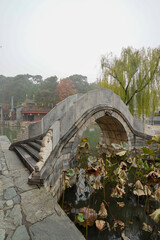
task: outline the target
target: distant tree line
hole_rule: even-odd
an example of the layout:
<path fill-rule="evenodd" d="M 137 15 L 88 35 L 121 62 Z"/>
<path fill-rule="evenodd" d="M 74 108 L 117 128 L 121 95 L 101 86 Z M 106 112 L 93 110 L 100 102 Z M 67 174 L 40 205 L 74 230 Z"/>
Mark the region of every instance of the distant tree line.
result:
<path fill-rule="evenodd" d="M 78 75 L 73 75 L 63 79 L 58 80 L 57 76 L 52 76 L 43 80 L 42 76 L 38 75 L 33 76 L 33 75 L 26 74 L 24 75 L 18 75 L 14 77 L 6 77 L 0 74 L 0 103 L 10 103 L 11 97 L 12 95 L 14 98 L 14 106 L 20 105 L 25 101 L 26 97 L 32 99 L 34 98 L 36 103 L 38 107 L 50 108 L 54 107 L 57 103 L 61 101 L 67 97 L 76 93 L 85 93 L 90 90 L 97 88 L 97 83 L 88 83 L 86 76 Z"/>

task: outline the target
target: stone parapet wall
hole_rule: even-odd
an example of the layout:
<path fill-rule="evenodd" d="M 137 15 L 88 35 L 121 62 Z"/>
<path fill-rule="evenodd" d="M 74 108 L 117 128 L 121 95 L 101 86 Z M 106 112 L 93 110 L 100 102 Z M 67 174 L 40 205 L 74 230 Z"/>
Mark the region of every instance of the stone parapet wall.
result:
<path fill-rule="evenodd" d="M 53 149 L 53 143 L 52 139 L 53 137 L 53 133 L 51 129 L 47 132 L 47 133 L 43 138 L 42 140 L 41 147 L 39 154 L 39 161 L 36 163 L 35 168 L 35 172 L 39 172 L 47 160 L 51 153 Z"/>
<path fill-rule="evenodd" d="M 62 118 L 62 117 L 77 100 L 79 98 L 84 94 L 77 94 L 75 95 L 69 96 L 69 97 L 59 103 L 46 115 L 38 122 L 35 123 L 29 127 L 29 138 L 32 138 L 40 135 L 48 131 L 48 130 L 53 124 L 55 122 Z"/>

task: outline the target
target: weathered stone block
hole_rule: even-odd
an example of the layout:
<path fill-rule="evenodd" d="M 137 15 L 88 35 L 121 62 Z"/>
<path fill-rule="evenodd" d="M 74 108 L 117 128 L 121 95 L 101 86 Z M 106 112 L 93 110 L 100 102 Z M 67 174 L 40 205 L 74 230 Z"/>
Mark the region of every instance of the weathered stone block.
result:
<path fill-rule="evenodd" d="M 108 106 L 112 107 L 112 106 L 114 103 L 114 96 L 113 96 L 114 94 L 111 90 L 107 89 L 108 90 L 101 88 L 97 90 L 98 92 L 98 104 L 104 104 Z"/>
<path fill-rule="evenodd" d="M 15 188 L 11 187 L 13 188 L 8 188 L 5 192 L 4 197 L 6 200 L 10 200 L 14 198 L 17 194 L 17 191 L 16 193 Z"/>
<path fill-rule="evenodd" d="M 26 220 L 31 223 L 35 223 L 35 222 L 43 220 L 46 216 L 51 215 L 54 211 L 54 205 L 56 204 L 51 194 L 51 193 L 46 191 L 45 188 L 40 188 L 42 189 L 36 189 L 22 193 L 21 196 L 21 201 L 23 210 L 26 216 Z"/>
<path fill-rule="evenodd" d="M 75 105 L 71 106 L 73 107 L 70 107 L 68 111 L 66 112 L 65 113 L 61 119 L 60 124 L 60 137 L 63 137 L 75 123 Z"/>
<path fill-rule="evenodd" d="M 11 239 L 14 240 L 30 240 L 30 238 L 26 229 L 24 225 L 22 225 L 18 227 L 13 235 Z"/>
<path fill-rule="evenodd" d="M 30 124 L 28 128 L 29 128 L 29 138 L 32 138 L 40 135 L 43 134 L 43 118 L 41 121 L 34 123 Z"/>
<path fill-rule="evenodd" d="M 60 239 L 67 240 L 84 240 L 84 238 L 82 235 L 71 221 L 72 220 L 69 220 L 67 216 L 63 215 L 58 216 L 54 215 L 51 215 L 42 221 L 31 226 L 29 230 L 30 230 L 30 232 L 32 240 L 45 240 L 43 239 L 51 240 L 55 239 L 56 240 Z"/>
<path fill-rule="evenodd" d="M 57 122 L 54 122 L 52 126 L 49 128 L 53 130 L 53 150 L 59 141 L 60 139 L 60 121 L 55 121 Z"/>

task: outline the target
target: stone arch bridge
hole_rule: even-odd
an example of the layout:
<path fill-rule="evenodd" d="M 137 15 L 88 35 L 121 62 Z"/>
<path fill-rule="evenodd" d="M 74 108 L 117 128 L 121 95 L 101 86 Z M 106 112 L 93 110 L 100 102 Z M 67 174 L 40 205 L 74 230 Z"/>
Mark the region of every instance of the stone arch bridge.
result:
<path fill-rule="evenodd" d="M 74 159 L 79 141 L 84 131 L 91 123 L 96 122 L 100 127 L 104 135 L 105 141 L 108 146 L 112 143 L 119 143 L 122 141 L 128 141 L 130 148 L 141 146 L 145 143 L 145 140 L 150 139 L 154 133 L 152 133 L 148 126 L 144 125 L 142 121 L 133 118 L 127 107 L 120 98 L 110 90 L 102 89 L 97 89 L 84 94 L 77 94 L 69 97 L 56 105 L 41 121 L 30 124 L 28 128 L 22 130 L 16 142 L 15 142 L 9 147 L 16 152 L 24 163 L 30 170 L 31 174 L 28 180 L 29 184 L 41 184 L 51 191 L 57 199 L 60 197 L 62 191 L 63 171 L 72 167 L 74 167 Z"/>

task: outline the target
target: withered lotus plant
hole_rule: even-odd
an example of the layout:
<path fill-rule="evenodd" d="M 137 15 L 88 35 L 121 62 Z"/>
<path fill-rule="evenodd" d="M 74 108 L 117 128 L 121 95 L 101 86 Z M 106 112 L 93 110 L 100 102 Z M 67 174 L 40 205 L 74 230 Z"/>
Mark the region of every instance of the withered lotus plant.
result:
<path fill-rule="evenodd" d="M 113 223 L 113 229 L 115 230 L 120 229 L 120 230 L 124 229 L 125 225 L 121 220 L 117 220 L 115 219 Z"/>
<path fill-rule="evenodd" d="M 95 190 L 98 190 L 103 188 L 102 184 L 97 178 L 94 182 L 93 187 Z"/>
<path fill-rule="evenodd" d="M 138 196 L 142 196 L 145 195 L 144 190 L 143 192 L 143 187 L 142 183 L 138 180 L 137 180 L 134 186 L 134 188 L 133 193 Z"/>
<path fill-rule="evenodd" d="M 160 223 L 160 208 L 156 210 L 151 214 L 150 213 L 150 217 L 155 221 L 153 222 Z"/>
<path fill-rule="evenodd" d="M 150 189 L 146 184 L 144 187 L 144 192 L 146 196 L 151 196 L 152 194 L 151 190 Z"/>
<path fill-rule="evenodd" d="M 106 224 L 107 223 L 103 220 L 96 220 L 95 222 L 96 226 L 99 230 L 103 230 Z"/>
<path fill-rule="evenodd" d="M 123 198 L 122 197 L 125 193 L 124 189 L 119 187 L 117 184 L 116 187 L 112 189 L 111 197 L 119 198 Z"/>
<path fill-rule="evenodd" d="M 98 213 L 98 215 L 102 218 L 106 218 L 108 215 L 107 211 L 103 202 L 102 201 L 100 208 L 100 209 Z"/>
<path fill-rule="evenodd" d="M 97 218 L 97 214 L 95 210 L 87 207 L 84 207 L 79 209 L 79 213 L 83 214 L 83 218 L 85 221 L 86 222 L 87 220 L 87 225 L 90 226 L 92 226 Z M 84 225 L 85 227 L 85 222 Z"/>
<path fill-rule="evenodd" d="M 143 222 L 143 225 L 142 230 L 148 232 L 152 232 L 153 230 L 151 226 L 146 224 L 146 223 Z"/>
<path fill-rule="evenodd" d="M 146 176 L 147 178 L 149 183 L 153 185 L 154 185 L 158 183 L 160 183 L 160 174 L 154 171 L 152 171 Z"/>
<path fill-rule="evenodd" d="M 155 193 L 155 199 L 160 202 L 160 188 L 158 188 Z"/>

